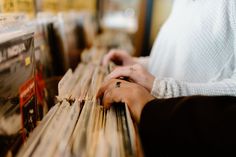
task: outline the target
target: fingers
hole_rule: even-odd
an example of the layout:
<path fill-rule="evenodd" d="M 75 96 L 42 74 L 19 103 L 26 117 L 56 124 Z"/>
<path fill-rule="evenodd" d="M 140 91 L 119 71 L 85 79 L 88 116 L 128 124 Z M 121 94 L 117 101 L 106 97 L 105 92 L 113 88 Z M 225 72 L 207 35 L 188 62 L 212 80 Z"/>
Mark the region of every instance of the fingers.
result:
<path fill-rule="evenodd" d="M 108 65 L 109 62 L 112 58 L 115 52 L 114 51 L 110 51 L 107 55 L 105 55 L 103 59 L 102 64 L 102 65 L 106 66 L 104 65 Z"/>
<path fill-rule="evenodd" d="M 114 49 L 110 51 L 109 51 L 107 55 L 105 55 L 103 59 L 102 64 L 103 65 L 105 66 L 106 64 L 107 66 L 110 61 L 118 62 L 121 62 L 122 58 L 122 54 L 121 50 Z"/>
<path fill-rule="evenodd" d="M 116 81 L 113 79 L 111 80 L 105 81 L 98 91 L 96 97 L 96 99 L 102 98 L 104 94 L 104 93 L 108 88 L 110 86 L 112 86 L 110 85 L 115 83 L 112 83 Z"/>
<path fill-rule="evenodd" d="M 97 94 L 97 99 L 99 98 L 102 103 L 102 104 L 105 108 L 109 108 L 113 103 L 123 103 L 127 104 L 130 110 L 132 115 L 138 123 L 141 115 L 141 112 L 146 103 L 153 99 L 154 97 L 142 86 L 135 83 L 133 83 L 118 79 L 112 79 L 107 81 L 102 85 Z"/>
<path fill-rule="evenodd" d="M 122 80 L 116 79 L 111 79 L 106 81 L 105 81 L 100 88 L 97 93 L 96 98 L 97 99 L 102 98 L 104 95 L 106 90 L 107 91 L 113 89 L 111 88 L 116 88 L 117 85 L 116 84 L 117 82 L 121 82 L 122 84 L 126 84 L 123 82 L 127 82 Z"/>
<path fill-rule="evenodd" d="M 122 101 L 122 97 L 121 95 L 122 89 L 120 88 L 113 88 L 111 89 L 106 91 L 103 97 L 103 101 L 102 103 L 105 108 L 108 108 L 114 103 L 124 102 Z"/>
<path fill-rule="evenodd" d="M 112 50 L 108 53 L 108 54 L 104 56 L 102 63 L 102 65 L 106 65 L 110 62 L 108 61 L 113 61 L 115 64 L 120 65 L 129 65 L 134 64 L 133 61 L 134 63 L 133 59 L 126 51 L 118 49 L 114 49 Z"/>
<path fill-rule="evenodd" d="M 114 79 L 122 77 L 127 77 L 131 79 L 133 79 L 133 75 L 135 70 L 133 67 L 134 66 L 127 66 L 123 67 L 118 67 L 114 69 L 116 70 L 114 70 L 108 75 L 107 76 L 105 79 L 105 80 Z"/>
<path fill-rule="evenodd" d="M 103 106 L 107 108 L 109 108 L 112 103 L 120 102 L 124 102 L 122 98 L 126 96 L 122 95 L 125 91 L 127 84 L 127 82 L 122 80 L 116 79 L 111 79 L 113 80 L 106 81 L 101 87 L 98 92 L 96 96 L 97 99 L 100 99 L 100 102 L 102 102 Z"/>
<path fill-rule="evenodd" d="M 128 80 L 129 82 L 133 82 L 138 84 L 144 87 L 150 92 L 152 88 L 155 77 L 145 69 L 145 68 L 138 64 L 134 64 L 136 65 L 128 66 L 118 67 L 113 70 L 105 79 L 106 81 L 110 79 L 116 79 L 118 78 L 124 80 Z"/>

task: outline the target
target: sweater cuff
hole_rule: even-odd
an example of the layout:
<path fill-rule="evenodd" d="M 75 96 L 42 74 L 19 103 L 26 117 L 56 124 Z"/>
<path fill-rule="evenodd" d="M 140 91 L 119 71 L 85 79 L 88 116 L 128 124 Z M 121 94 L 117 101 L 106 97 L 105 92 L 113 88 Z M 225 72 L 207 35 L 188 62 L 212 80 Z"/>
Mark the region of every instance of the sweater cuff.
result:
<path fill-rule="evenodd" d="M 157 98 L 164 98 L 163 92 L 164 93 L 163 89 L 165 89 L 165 84 L 163 84 L 163 81 L 161 81 L 156 78 L 154 79 L 156 80 L 154 80 L 151 92 L 152 95 Z"/>
<path fill-rule="evenodd" d="M 176 84 L 175 80 L 174 80 L 171 78 L 167 78 L 159 79 L 155 78 L 155 80 L 154 80 L 151 92 L 151 94 L 155 97 L 159 99 L 165 99 L 175 97 L 179 97 L 180 95 L 180 90 L 178 84 Z"/>

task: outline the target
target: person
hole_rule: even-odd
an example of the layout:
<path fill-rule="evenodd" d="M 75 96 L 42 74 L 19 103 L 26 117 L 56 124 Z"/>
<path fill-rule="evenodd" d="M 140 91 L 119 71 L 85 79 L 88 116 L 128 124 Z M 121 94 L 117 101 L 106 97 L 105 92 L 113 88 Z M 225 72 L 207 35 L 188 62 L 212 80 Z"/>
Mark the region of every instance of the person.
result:
<path fill-rule="evenodd" d="M 123 77 L 129 77 L 129 79 L 145 87 L 151 94 L 157 98 L 168 98 L 195 95 L 223 95 L 236 96 L 236 0 L 180 0 L 175 0 L 173 4 L 172 12 L 160 31 L 158 36 L 154 43 L 150 57 L 145 57 L 137 58 L 129 56 L 126 51 L 118 50 L 112 50 L 104 57 L 103 64 L 104 66 L 110 61 L 117 63 L 121 63 L 122 66 L 116 68 L 107 78 L 108 79 Z"/>
<path fill-rule="evenodd" d="M 235 123 L 236 119 L 236 97 L 228 96 L 189 96 L 165 99 L 157 99 L 151 95 L 149 91 L 139 84 L 118 79 L 109 79 L 102 85 L 97 94 L 97 99 L 102 98 L 102 103 L 105 108 L 109 108 L 114 102 L 122 102 L 128 105 L 132 116 L 139 126 L 139 132 L 145 156 L 149 157 L 150 156 L 160 157 L 169 156 L 167 157 L 176 156 L 235 156 L 236 154 L 235 148 L 236 140 L 236 127 Z M 135 89 L 131 93 L 129 89 Z"/>
<path fill-rule="evenodd" d="M 109 74 L 101 88 L 98 90 L 97 98 L 101 99 L 103 106 L 108 107 L 115 102 L 122 102 L 128 105 L 132 116 L 139 125 L 139 130 L 144 152 L 146 156 L 236 156 L 233 144 L 236 144 L 236 128 L 234 124 L 236 119 L 236 78 L 236 0 L 174 0 L 171 14 L 161 29 L 152 49 L 150 57 L 140 58 L 132 57 L 122 50 L 113 50 L 104 57 L 103 64 L 104 65 L 111 61 L 122 65 Z M 120 79 L 128 77 L 131 82 Z"/>

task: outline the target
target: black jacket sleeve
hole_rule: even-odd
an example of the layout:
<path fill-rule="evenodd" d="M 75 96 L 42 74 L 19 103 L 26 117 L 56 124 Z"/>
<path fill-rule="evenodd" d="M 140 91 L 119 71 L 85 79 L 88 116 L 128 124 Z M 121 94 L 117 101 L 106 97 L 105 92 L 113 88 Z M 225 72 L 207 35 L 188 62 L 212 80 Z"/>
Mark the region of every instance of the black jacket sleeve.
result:
<path fill-rule="evenodd" d="M 232 145 L 236 143 L 236 97 L 222 96 L 218 97 L 214 96 L 210 97 L 204 96 L 192 96 L 190 97 L 183 97 L 167 99 L 156 99 L 147 103 L 142 112 L 139 126 L 139 130 L 144 152 L 146 156 L 213 156 L 221 154 L 223 156 L 232 155 L 232 154 L 236 155 L 236 146 Z"/>

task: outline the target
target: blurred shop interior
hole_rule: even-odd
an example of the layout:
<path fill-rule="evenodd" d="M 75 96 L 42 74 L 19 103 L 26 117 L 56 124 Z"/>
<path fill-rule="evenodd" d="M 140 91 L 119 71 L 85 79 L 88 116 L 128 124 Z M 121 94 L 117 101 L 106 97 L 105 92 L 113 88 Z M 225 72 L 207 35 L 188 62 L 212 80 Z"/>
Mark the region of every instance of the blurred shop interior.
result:
<path fill-rule="evenodd" d="M 19 155 L 18 153 L 24 143 L 35 138 L 30 138 L 32 132 L 42 132 L 42 126 L 36 129 L 47 122 L 42 122 L 55 104 L 63 102 L 64 97 L 60 89 L 64 82 L 58 85 L 58 84 L 66 75 L 69 69 L 76 73 L 83 70 L 83 75 L 89 75 L 90 79 L 95 78 L 88 74 L 86 68 L 77 65 L 81 63 L 99 65 L 101 59 L 110 49 L 117 48 L 127 50 L 132 56 L 145 56 L 149 55 L 153 43 L 163 23 L 169 15 L 172 5 L 172 0 L 0 0 L 0 107 L 0 156 L 31 156 L 33 151 L 31 149 L 31 155 Z M 80 89 L 87 89 L 87 87 L 81 87 L 85 82 L 80 75 L 81 83 Z M 72 97 L 64 98 L 70 103 L 76 101 L 67 100 Z M 60 147 L 55 145 L 54 153 Z M 91 69 L 90 65 L 82 65 L 85 66 Z M 58 95 L 63 97 L 63 99 L 58 98 Z M 68 136 L 68 141 L 72 140 Z M 81 110 L 80 115 L 83 115 Z"/>

